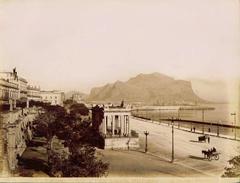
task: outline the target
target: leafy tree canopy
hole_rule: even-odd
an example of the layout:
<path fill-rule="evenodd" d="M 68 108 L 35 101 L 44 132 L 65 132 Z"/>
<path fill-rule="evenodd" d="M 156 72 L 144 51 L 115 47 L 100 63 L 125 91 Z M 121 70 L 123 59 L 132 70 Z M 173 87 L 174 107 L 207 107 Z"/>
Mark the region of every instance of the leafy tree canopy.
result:
<path fill-rule="evenodd" d="M 77 177 L 96 176 L 103 176 L 108 168 L 108 164 L 105 163 L 95 157 L 95 150 L 94 146 L 103 146 L 104 142 L 102 137 L 98 132 L 93 129 L 90 122 L 82 121 L 84 122 L 79 123 L 75 115 L 67 113 L 63 107 L 57 106 L 43 105 L 45 113 L 39 115 L 39 117 L 35 120 L 34 125 L 35 125 L 34 132 L 35 135 L 38 136 L 46 137 L 47 141 L 47 145 L 48 163 L 50 170 L 50 175 L 53 176 Z M 69 155 L 67 159 L 63 157 L 59 154 L 53 151 L 52 146 L 52 141 L 54 136 L 59 139 L 64 140 L 64 146 L 69 148 Z M 78 104 L 71 107 L 72 111 L 76 110 L 85 111 L 85 115 L 88 111 L 85 105 Z"/>
<path fill-rule="evenodd" d="M 225 173 L 224 171 L 223 177 L 240 177 L 240 155 L 239 155 L 237 156 L 236 156 L 230 160 L 228 161 L 230 166 L 225 168 Z"/>

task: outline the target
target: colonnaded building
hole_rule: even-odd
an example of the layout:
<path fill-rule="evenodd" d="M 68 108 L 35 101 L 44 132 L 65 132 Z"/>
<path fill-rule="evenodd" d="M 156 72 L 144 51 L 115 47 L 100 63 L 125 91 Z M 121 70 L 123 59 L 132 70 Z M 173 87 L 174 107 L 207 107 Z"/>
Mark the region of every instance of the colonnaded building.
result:
<path fill-rule="evenodd" d="M 104 136 L 104 148 L 107 149 L 114 149 L 121 148 L 121 149 L 138 148 L 139 146 L 139 139 L 138 135 L 135 131 L 131 129 L 131 106 L 116 106 L 110 105 L 106 106 L 99 107 L 103 112 L 102 120 L 100 126 L 99 124 L 99 129 L 100 133 Z M 93 110 L 93 126 L 94 124 L 94 119 L 96 115 L 97 114 L 94 114 L 97 110 Z"/>

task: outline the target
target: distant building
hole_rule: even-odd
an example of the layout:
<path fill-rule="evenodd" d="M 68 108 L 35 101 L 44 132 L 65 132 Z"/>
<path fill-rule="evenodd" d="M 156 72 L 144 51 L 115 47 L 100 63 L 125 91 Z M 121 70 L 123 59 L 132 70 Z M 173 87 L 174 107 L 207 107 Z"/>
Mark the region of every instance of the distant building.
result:
<path fill-rule="evenodd" d="M 3 104 L 9 104 L 10 106 L 10 110 L 13 110 L 13 108 L 16 108 L 16 102 L 18 98 L 19 94 L 18 85 L 2 78 L 0 78 L 0 102 L 1 106 Z"/>
<path fill-rule="evenodd" d="M 27 89 L 27 96 L 29 101 L 33 100 L 34 101 L 41 101 L 40 87 L 38 87 L 28 86 Z"/>
<path fill-rule="evenodd" d="M 9 104 L 10 106 L 10 110 L 12 110 L 17 107 L 16 106 L 17 100 L 27 101 L 27 105 L 28 107 L 27 93 L 27 80 L 21 77 L 19 77 L 17 73 L 15 67 L 12 72 L 0 72 L 0 95 L 1 98 L 0 101 L 1 104 Z"/>
<path fill-rule="evenodd" d="M 83 100 L 83 94 L 75 93 L 72 95 L 72 100 L 78 103 L 85 103 Z"/>
<path fill-rule="evenodd" d="M 19 98 L 22 99 L 27 99 L 27 84 L 28 84 L 27 80 L 21 77 L 20 76 L 18 80 L 19 90 L 19 95 L 20 93 Z"/>
<path fill-rule="evenodd" d="M 131 107 L 129 106 L 123 107 L 125 106 L 105 106 L 101 109 L 103 109 L 103 118 L 101 123 L 99 126 L 99 130 L 101 134 L 105 137 L 105 143 L 104 148 L 108 149 L 117 148 L 135 148 L 139 147 L 139 142 L 138 135 L 135 131 L 131 130 Z M 95 129 L 94 124 L 99 125 L 94 122 L 96 114 L 94 114 L 95 112 L 95 107 L 99 108 L 100 107 L 96 106 L 92 109 L 93 123 L 93 129 L 94 127 Z"/>
<path fill-rule="evenodd" d="M 52 91 L 41 91 L 40 93 L 42 102 L 49 103 L 52 105 L 58 105 L 63 106 L 64 96 L 64 92 L 54 90 Z"/>
<path fill-rule="evenodd" d="M 0 72 L 0 78 L 4 79 L 12 83 L 13 83 L 17 84 L 18 88 L 18 99 L 24 99 L 22 98 L 26 99 L 27 97 L 27 82 L 28 84 L 27 80 L 21 77 L 19 77 L 17 73 L 15 68 L 14 67 L 13 72 Z"/>

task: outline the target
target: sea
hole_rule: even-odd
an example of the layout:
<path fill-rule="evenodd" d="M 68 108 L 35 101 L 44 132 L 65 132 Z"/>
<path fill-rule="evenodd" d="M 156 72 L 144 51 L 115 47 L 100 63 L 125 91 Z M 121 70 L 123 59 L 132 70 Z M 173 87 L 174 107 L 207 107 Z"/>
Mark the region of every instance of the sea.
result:
<path fill-rule="evenodd" d="M 173 117 L 175 118 L 179 118 L 185 120 L 202 121 L 214 123 L 223 124 L 235 125 L 240 126 L 239 119 L 240 112 L 238 107 L 237 105 L 229 104 L 205 104 L 207 105 L 203 105 L 199 106 L 205 111 L 199 109 L 187 110 L 178 110 L 180 106 L 162 106 L 158 107 L 152 106 L 153 107 L 149 106 L 146 107 L 148 110 L 139 110 L 137 111 L 138 115 L 139 116 L 147 118 L 156 121 L 164 122 L 160 119 L 165 119 Z M 221 127 L 220 130 L 215 126 L 205 125 L 204 130 L 209 132 L 216 133 L 217 133 L 218 129 L 220 134 L 221 134 L 233 136 L 235 135 L 235 129 L 233 128 L 234 129 L 225 128 Z M 198 124 L 194 124 L 194 126 L 191 125 L 193 124 L 185 123 L 180 123 L 181 126 L 189 129 L 193 127 L 198 131 L 202 131 L 202 125 Z M 240 138 L 240 130 L 237 130 L 237 136 L 239 136 Z M 236 116 L 231 114 L 233 114 L 236 113 Z M 155 109 L 153 110 L 149 110 L 150 109 Z"/>

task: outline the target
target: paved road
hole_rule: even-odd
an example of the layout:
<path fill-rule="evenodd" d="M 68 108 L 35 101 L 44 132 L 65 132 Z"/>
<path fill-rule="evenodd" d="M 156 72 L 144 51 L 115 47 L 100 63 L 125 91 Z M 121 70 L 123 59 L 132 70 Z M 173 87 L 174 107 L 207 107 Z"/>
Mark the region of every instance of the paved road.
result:
<path fill-rule="evenodd" d="M 215 137 L 211 137 L 210 144 L 206 143 L 201 143 L 197 142 L 199 134 L 196 134 L 176 129 L 174 130 L 175 148 L 175 165 L 180 165 L 184 168 L 191 169 L 196 175 L 196 171 L 203 175 L 208 176 L 221 176 L 224 170 L 224 167 L 228 164 L 227 161 L 236 155 L 240 154 L 240 143 L 236 141 Z M 135 119 L 131 119 L 131 128 L 135 130 L 139 133 L 140 137 L 140 144 L 142 149 L 144 149 L 145 141 L 145 136 L 143 132 L 146 130 L 149 131 L 148 140 L 148 145 L 149 153 L 156 156 L 156 157 L 160 157 L 170 161 L 171 157 L 171 149 L 172 145 L 171 140 L 171 127 L 163 125 L 160 125 Z M 221 153 L 218 161 L 213 160 L 209 161 L 203 158 L 201 151 L 205 149 L 212 148 L 213 146 Z M 189 172 L 188 176 L 191 176 L 191 172 Z"/>

